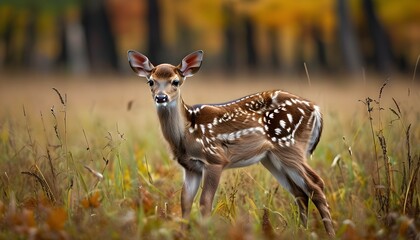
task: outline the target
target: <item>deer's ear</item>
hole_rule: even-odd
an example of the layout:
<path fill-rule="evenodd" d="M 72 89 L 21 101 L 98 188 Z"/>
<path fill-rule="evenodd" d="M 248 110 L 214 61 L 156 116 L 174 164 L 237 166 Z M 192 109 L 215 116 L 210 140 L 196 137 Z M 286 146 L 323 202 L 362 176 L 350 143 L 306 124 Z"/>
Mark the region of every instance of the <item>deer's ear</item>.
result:
<path fill-rule="evenodd" d="M 142 77 L 148 77 L 154 67 L 147 57 L 140 53 L 129 49 L 128 54 L 128 59 L 130 66 L 136 74 Z"/>
<path fill-rule="evenodd" d="M 193 76 L 196 72 L 200 69 L 203 58 L 203 50 L 199 50 L 192 53 L 191 53 L 184 58 L 178 68 L 182 76 L 187 77 Z"/>

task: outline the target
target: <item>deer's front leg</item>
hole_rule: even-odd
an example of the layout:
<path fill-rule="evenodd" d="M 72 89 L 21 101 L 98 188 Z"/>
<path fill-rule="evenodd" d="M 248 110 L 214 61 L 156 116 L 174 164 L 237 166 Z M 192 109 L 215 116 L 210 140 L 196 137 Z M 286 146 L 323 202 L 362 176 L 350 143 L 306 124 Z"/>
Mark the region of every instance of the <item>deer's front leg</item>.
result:
<path fill-rule="evenodd" d="M 209 216 L 211 213 L 212 204 L 215 193 L 219 184 L 219 182 L 223 168 L 223 166 L 221 165 L 209 165 L 204 168 L 204 182 L 201 196 L 200 201 L 200 208 L 202 216 L 205 217 Z"/>
<path fill-rule="evenodd" d="M 182 217 L 185 219 L 189 218 L 193 201 L 195 197 L 202 179 L 202 174 L 201 172 L 197 172 L 185 169 L 184 183 L 183 184 L 181 196 L 181 201 Z"/>

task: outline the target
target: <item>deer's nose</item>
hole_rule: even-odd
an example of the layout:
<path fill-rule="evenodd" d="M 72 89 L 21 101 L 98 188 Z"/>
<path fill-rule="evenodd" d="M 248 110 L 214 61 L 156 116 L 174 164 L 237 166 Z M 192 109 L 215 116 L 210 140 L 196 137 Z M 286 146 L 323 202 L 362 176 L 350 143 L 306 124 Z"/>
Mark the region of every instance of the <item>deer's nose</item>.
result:
<path fill-rule="evenodd" d="M 155 98 L 156 103 L 167 103 L 168 101 L 168 96 L 164 94 L 160 95 L 156 95 Z"/>

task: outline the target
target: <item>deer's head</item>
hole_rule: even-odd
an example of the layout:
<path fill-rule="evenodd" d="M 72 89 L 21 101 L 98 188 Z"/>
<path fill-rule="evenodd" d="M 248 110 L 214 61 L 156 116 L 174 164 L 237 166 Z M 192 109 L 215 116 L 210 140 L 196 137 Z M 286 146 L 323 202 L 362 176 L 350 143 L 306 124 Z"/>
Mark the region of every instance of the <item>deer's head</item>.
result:
<path fill-rule="evenodd" d="M 155 67 L 146 56 L 136 51 L 130 50 L 128 53 L 128 60 L 131 67 L 136 74 L 142 77 L 146 77 L 147 82 L 150 87 L 154 101 L 158 107 L 164 107 L 173 103 L 179 99 L 180 93 L 179 89 L 182 85 L 187 77 L 193 76 L 200 68 L 203 57 L 203 50 L 196 51 L 186 56 L 177 67 L 170 64 L 161 64 Z"/>

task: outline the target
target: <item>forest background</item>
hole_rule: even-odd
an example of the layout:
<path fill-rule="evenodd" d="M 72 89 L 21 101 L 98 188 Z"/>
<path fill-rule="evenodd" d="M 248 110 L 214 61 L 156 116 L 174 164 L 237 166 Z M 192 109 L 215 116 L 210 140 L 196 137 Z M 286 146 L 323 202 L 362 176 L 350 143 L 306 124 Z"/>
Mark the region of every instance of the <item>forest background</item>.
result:
<path fill-rule="evenodd" d="M 271 73 L 298 73 L 304 71 L 304 62 L 313 71 L 332 74 L 345 72 L 360 73 L 361 69 L 387 74 L 391 72 L 410 72 L 414 67 L 420 48 L 420 5 L 415 0 L 385 1 L 374 0 L 352 1 L 341 0 L 299 1 L 271 0 L 216 0 L 212 1 L 194 0 L 132 0 L 128 1 L 106 0 L 79 1 L 75 0 L 49 1 L 3 0 L 0 4 L 0 70 L 7 71 L 23 69 L 36 72 L 99 73 L 104 71 L 111 72 L 127 72 L 126 53 L 128 49 L 135 49 L 149 56 L 154 63 L 172 62 L 198 48 L 206 51 L 206 71 L 222 71 L 230 73 L 246 72 Z"/>

